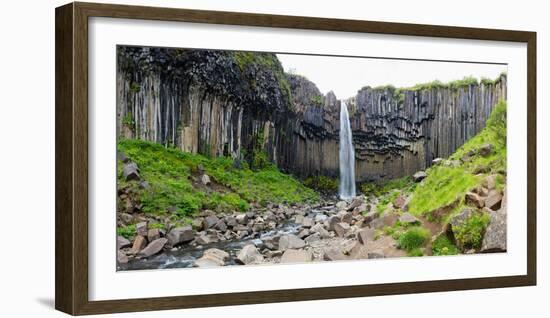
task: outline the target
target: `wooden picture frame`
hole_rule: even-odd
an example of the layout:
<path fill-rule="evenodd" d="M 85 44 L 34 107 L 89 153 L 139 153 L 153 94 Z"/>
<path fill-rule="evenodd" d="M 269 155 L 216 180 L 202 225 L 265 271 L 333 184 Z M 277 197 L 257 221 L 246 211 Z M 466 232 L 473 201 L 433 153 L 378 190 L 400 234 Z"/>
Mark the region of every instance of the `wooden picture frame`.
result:
<path fill-rule="evenodd" d="M 56 201 L 55 238 L 56 250 L 55 309 L 74 315 L 234 305 L 401 294 L 536 285 L 536 33 L 532 32 L 411 24 L 258 14 L 177 9 L 75 2 L 56 8 L 56 82 L 55 86 L 56 102 L 56 172 Z M 232 293 L 138 299 L 121 299 L 101 301 L 90 301 L 88 295 L 88 140 L 88 21 L 89 17 L 108 17 L 120 19 L 139 19 L 298 29 L 371 33 L 428 37 L 506 41 L 527 43 L 527 128 L 527 244 L 527 275 L 398 283 Z"/>

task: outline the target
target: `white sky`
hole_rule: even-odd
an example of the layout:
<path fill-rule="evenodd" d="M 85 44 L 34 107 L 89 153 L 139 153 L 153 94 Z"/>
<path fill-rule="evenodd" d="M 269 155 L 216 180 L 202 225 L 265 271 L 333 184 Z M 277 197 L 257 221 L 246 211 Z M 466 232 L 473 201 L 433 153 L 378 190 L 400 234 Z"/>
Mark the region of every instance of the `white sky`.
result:
<path fill-rule="evenodd" d="M 292 71 L 296 74 L 303 75 L 316 84 L 320 91 L 324 94 L 332 90 L 336 95 L 338 99 L 354 96 L 359 89 L 367 85 L 373 87 L 390 84 L 396 87 L 410 87 L 416 84 L 430 82 L 437 79 L 443 82 L 461 79 L 467 76 L 472 76 L 479 79 L 483 77 L 494 79 L 507 69 L 506 65 L 479 64 L 473 63 L 438 62 L 382 59 L 347 57 L 277 54 L 286 72 Z"/>

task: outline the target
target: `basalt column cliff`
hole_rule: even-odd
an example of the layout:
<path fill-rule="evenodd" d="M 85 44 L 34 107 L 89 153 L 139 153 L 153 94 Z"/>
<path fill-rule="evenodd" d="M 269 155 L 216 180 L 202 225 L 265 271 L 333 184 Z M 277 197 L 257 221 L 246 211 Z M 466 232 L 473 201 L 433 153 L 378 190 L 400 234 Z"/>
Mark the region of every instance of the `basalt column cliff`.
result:
<path fill-rule="evenodd" d="M 285 74 L 275 54 L 260 53 L 152 48 L 119 47 L 117 81 L 117 128 L 120 136 L 126 138 L 139 138 L 179 148 L 185 151 L 214 156 L 225 155 L 254 164 L 264 158 L 274 163 L 280 168 L 301 177 L 320 175 L 339 177 L 339 116 L 341 103 L 333 93 L 323 95 L 313 83 L 302 76 Z M 398 177 L 412 174 L 429 166 L 434 158 L 447 156 L 482 129 L 490 113 L 498 101 L 506 98 L 506 78 L 503 74 L 498 80 L 450 85 L 426 85 L 408 89 L 396 89 L 392 87 L 374 88 L 366 87 L 359 90 L 356 96 L 346 100 L 349 112 L 356 158 L 356 181 Z"/>

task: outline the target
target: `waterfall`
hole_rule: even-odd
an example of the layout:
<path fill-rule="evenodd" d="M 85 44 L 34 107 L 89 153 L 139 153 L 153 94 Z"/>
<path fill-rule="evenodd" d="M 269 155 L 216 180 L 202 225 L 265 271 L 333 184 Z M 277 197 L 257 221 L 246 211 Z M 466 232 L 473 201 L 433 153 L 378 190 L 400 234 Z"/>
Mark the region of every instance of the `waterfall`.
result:
<path fill-rule="evenodd" d="M 347 199 L 355 197 L 356 193 L 355 184 L 355 155 L 352 140 L 352 134 L 348 111 L 346 103 L 343 101 L 341 102 L 340 117 L 339 148 L 339 159 L 340 177 L 339 194 L 341 199 Z"/>

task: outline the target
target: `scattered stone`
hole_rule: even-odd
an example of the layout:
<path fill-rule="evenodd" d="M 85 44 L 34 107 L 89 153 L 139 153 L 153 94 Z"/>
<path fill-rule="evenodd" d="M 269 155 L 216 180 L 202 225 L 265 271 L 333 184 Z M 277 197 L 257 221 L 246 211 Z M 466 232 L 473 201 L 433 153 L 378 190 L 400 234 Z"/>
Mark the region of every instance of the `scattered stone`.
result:
<path fill-rule="evenodd" d="M 445 161 L 444 160 L 443 158 L 436 158 L 432 160 L 432 164 L 435 165 L 437 165 Z"/>
<path fill-rule="evenodd" d="M 203 229 L 203 224 L 204 218 L 197 218 L 192 221 L 192 228 L 197 231 L 202 231 Z"/>
<path fill-rule="evenodd" d="M 144 236 L 146 237 L 148 232 L 148 223 L 146 222 L 140 222 L 135 225 L 137 235 Z"/>
<path fill-rule="evenodd" d="M 171 230 L 167 235 L 168 242 L 170 246 L 174 247 L 178 245 L 192 241 L 194 238 L 195 232 L 192 228 L 191 225 L 185 225 L 187 226 L 178 227 Z"/>
<path fill-rule="evenodd" d="M 336 208 L 340 210 L 345 209 L 346 209 L 347 205 L 347 202 L 345 201 L 340 201 L 336 204 Z"/>
<path fill-rule="evenodd" d="M 469 192 L 465 194 L 466 203 L 469 204 L 476 206 L 478 208 L 483 208 L 484 204 L 484 200 L 478 194 L 471 192 Z"/>
<path fill-rule="evenodd" d="M 421 222 L 415 217 L 409 213 L 404 213 L 399 217 L 399 221 L 402 223 L 407 224 L 416 224 Z"/>
<path fill-rule="evenodd" d="M 123 166 L 123 177 L 124 177 L 126 181 L 136 180 L 136 181 L 141 179 L 139 174 L 139 170 L 136 163 L 132 162 L 128 163 Z"/>
<path fill-rule="evenodd" d="M 224 219 L 227 226 L 229 227 L 233 227 L 237 225 L 238 223 L 236 218 L 232 216 L 226 216 Z"/>
<path fill-rule="evenodd" d="M 489 190 L 495 189 L 497 181 L 497 177 L 499 177 L 495 174 L 494 174 L 487 176 L 483 181 L 483 183 L 481 184 Z"/>
<path fill-rule="evenodd" d="M 209 229 L 214 227 L 220 221 L 218 217 L 214 215 L 209 215 L 203 219 L 203 229 Z"/>
<path fill-rule="evenodd" d="M 313 219 L 310 217 L 304 217 L 301 223 L 303 227 L 308 228 L 312 227 L 315 223 Z"/>
<path fill-rule="evenodd" d="M 309 251 L 303 250 L 287 249 L 283 254 L 280 261 L 282 263 L 297 263 L 308 262 L 312 261 L 312 253 Z"/>
<path fill-rule="evenodd" d="M 341 223 L 337 223 L 334 227 L 334 230 L 339 237 L 343 237 L 347 234 L 350 229 L 350 225 L 349 224 L 344 222 L 339 222 Z"/>
<path fill-rule="evenodd" d="M 365 215 L 363 220 L 364 224 L 370 224 L 374 219 L 378 218 L 378 213 L 377 215 L 376 211 L 372 211 L 370 212 L 369 212 Z"/>
<path fill-rule="evenodd" d="M 245 246 L 244 246 L 238 254 L 237 256 L 237 260 L 241 263 L 246 265 L 251 264 L 259 264 L 263 262 L 264 258 L 263 256 L 254 245 L 250 244 Z"/>
<path fill-rule="evenodd" d="M 491 190 L 488 195 L 484 202 L 487 207 L 493 210 L 497 210 L 501 208 L 502 195 L 496 190 Z"/>
<path fill-rule="evenodd" d="M 120 264 L 125 264 L 129 262 L 127 255 L 122 252 L 119 249 L 117 252 L 117 262 Z"/>
<path fill-rule="evenodd" d="M 297 235 L 300 239 L 304 239 L 306 237 L 310 235 L 310 230 L 306 228 L 302 229 Z"/>
<path fill-rule="evenodd" d="M 131 254 L 138 254 L 141 250 L 145 248 L 147 244 L 147 241 L 145 237 L 143 236 L 137 235 L 135 239 L 134 240 L 132 247 L 130 251 Z"/>
<path fill-rule="evenodd" d="M 349 260 L 351 258 L 347 255 L 344 255 L 341 251 L 340 249 L 333 247 L 329 247 L 324 250 L 324 254 L 323 256 L 324 260 L 331 261 Z"/>
<path fill-rule="evenodd" d="M 314 242 L 321 240 L 321 234 L 317 232 L 307 236 L 304 240 L 307 244 Z"/>
<path fill-rule="evenodd" d="M 228 260 L 230 255 L 226 252 L 222 250 L 215 248 L 210 248 L 204 252 L 202 257 L 195 261 L 195 266 L 200 267 L 224 266 L 226 261 Z"/>
<path fill-rule="evenodd" d="M 353 210 L 353 214 L 355 215 L 359 215 L 369 210 L 369 205 L 368 205 L 365 203 L 364 203 L 360 205 Z"/>
<path fill-rule="evenodd" d="M 131 224 L 134 220 L 134 216 L 128 213 L 121 213 L 120 215 L 120 219 L 123 223 L 127 225 Z"/>
<path fill-rule="evenodd" d="M 334 231 L 334 228 L 336 224 L 341 222 L 340 218 L 334 214 L 327 219 L 328 226 L 328 230 L 330 231 Z"/>
<path fill-rule="evenodd" d="M 299 249 L 304 247 L 305 245 L 305 241 L 304 241 L 295 235 L 291 234 L 285 234 L 280 237 L 278 244 L 279 250 L 286 251 L 284 250 L 291 249 Z"/>
<path fill-rule="evenodd" d="M 140 181 L 139 185 L 141 189 L 148 190 L 151 188 L 148 182 L 144 180 Z"/>
<path fill-rule="evenodd" d="M 120 249 L 128 247 L 132 245 L 132 244 L 129 240 L 122 236 L 117 236 L 117 249 Z"/>
<path fill-rule="evenodd" d="M 320 213 L 319 213 L 315 215 L 314 221 L 315 223 L 324 222 L 328 217 L 327 215 Z"/>
<path fill-rule="evenodd" d="M 318 233 L 319 234 L 321 238 L 325 239 L 330 237 L 330 233 L 324 228 L 322 224 L 315 224 L 310 230 L 310 232 Z"/>
<path fill-rule="evenodd" d="M 150 243 L 142 250 L 138 253 L 138 256 L 143 257 L 149 257 L 158 253 L 161 251 L 168 241 L 166 238 L 160 238 L 155 240 Z"/>
<path fill-rule="evenodd" d="M 202 233 L 199 236 L 195 237 L 195 241 L 197 244 L 204 245 L 212 243 L 217 241 L 218 240 L 209 235 Z"/>
<path fill-rule="evenodd" d="M 302 215 L 296 215 L 294 219 L 294 222 L 298 224 L 302 224 L 303 220 L 304 220 L 304 216 Z"/>
<path fill-rule="evenodd" d="M 478 150 L 478 154 L 484 157 L 486 157 L 490 155 L 492 153 L 493 149 L 493 145 L 491 144 L 483 144 Z"/>
<path fill-rule="evenodd" d="M 219 220 L 214 227 L 216 229 L 222 232 L 228 231 L 227 230 L 227 226 L 225 222 L 223 220 Z"/>
<path fill-rule="evenodd" d="M 414 182 L 419 182 L 426 178 L 427 176 L 426 172 L 422 171 L 417 171 L 412 177 Z"/>
<path fill-rule="evenodd" d="M 358 207 L 362 204 L 364 204 L 364 197 L 360 196 L 358 196 L 353 199 L 351 203 L 346 210 L 351 211 Z"/>
<path fill-rule="evenodd" d="M 147 233 L 147 238 L 149 242 L 155 241 L 161 237 L 159 229 L 155 228 L 153 229 L 149 229 Z"/>
<path fill-rule="evenodd" d="M 248 220 L 248 216 L 244 213 L 243 214 L 239 214 L 236 216 L 236 220 L 238 224 L 244 225 L 247 224 Z"/>
<path fill-rule="evenodd" d="M 357 238 L 358 242 L 364 245 L 365 245 L 370 241 L 374 241 L 374 240 L 376 236 L 376 230 L 369 228 L 357 232 Z"/>
<path fill-rule="evenodd" d="M 393 206 L 397 209 L 403 209 L 403 208 L 407 202 L 407 197 L 402 194 L 400 194 L 393 202 Z"/>
<path fill-rule="evenodd" d="M 122 161 L 123 163 L 127 163 L 131 160 L 122 152 L 117 152 L 117 160 Z"/>
<path fill-rule="evenodd" d="M 206 186 L 209 186 L 211 183 L 210 177 L 206 174 L 203 174 L 201 177 L 201 183 Z"/>
<path fill-rule="evenodd" d="M 490 167 L 485 165 L 478 165 L 480 166 L 476 166 L 473 171 L 473 174 L 484 174 L 490 172 Z"/>

